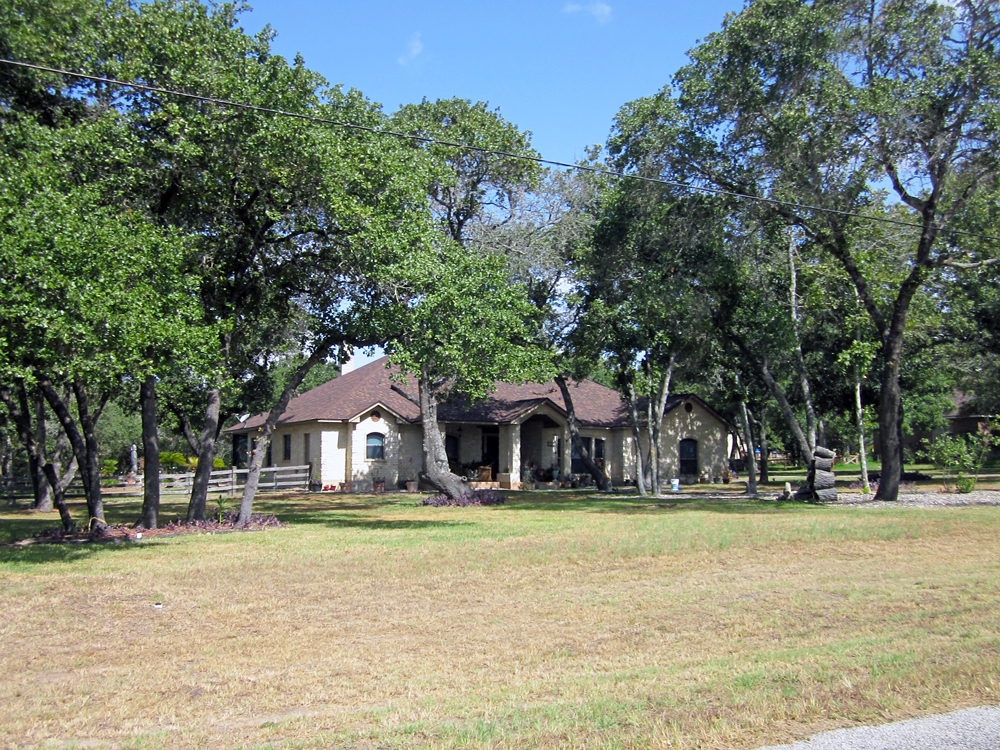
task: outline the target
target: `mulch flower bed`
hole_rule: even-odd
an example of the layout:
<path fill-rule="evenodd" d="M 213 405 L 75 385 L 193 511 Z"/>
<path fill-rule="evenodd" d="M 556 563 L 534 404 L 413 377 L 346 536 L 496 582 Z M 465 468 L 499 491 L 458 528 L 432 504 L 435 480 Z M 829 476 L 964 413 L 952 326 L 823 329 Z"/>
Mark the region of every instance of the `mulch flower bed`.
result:
<path fill-rule="evenodd" d="M 187 522 L 177 518 L 162 525 L 156 529 L 137 528 L 129 525 L 111 525 L 96 527 L 90 531 L 79 531 L 75 533 L 69 533 L 57 528 L 44 529 L 35 536 L 13 542 L 10 546 L 23 546 L 46 543 L 71 543 L 139 541 L 160 537 L 169 537 L 190 534 L 220 533 L 250 531 L 259 531 L 268 528 L 275 528 L 284 526 L 274 515 L 253 514 L 248 524 L 240 528 L 235 528 L 235 522 L 238 515 L 237 511 L 229 511 L 223 514 L 221 521 L 217 518 L 201 521 Z"/>

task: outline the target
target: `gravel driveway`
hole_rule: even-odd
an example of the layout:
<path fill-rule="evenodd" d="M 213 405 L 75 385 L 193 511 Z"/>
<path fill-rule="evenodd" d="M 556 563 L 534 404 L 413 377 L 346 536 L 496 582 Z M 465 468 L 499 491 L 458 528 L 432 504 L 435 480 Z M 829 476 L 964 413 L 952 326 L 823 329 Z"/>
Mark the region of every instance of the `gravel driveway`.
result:
<path fill-rule="evenodd" d="M 819 734 L 806 741 L 785 745 L 766 747 L 759 750 L 1000 750 L 1000 707 L 990 706 L 962 710 L 951 713 L 897 722 L 877 727 L 864 727 L 838 730 Z"/>
<path fill-rule="evenodd" d="M 950 507 L 988 505 L 1000 505 L 1000 492 L 994 491 L 976 491 L 969 493 L 915 492 L 900 492 L 896 502 L 874 501 L 873 495 L 846 493 L 841 493 L 836 503 L 830 503 L 831 506 L 874 507 Z"/>

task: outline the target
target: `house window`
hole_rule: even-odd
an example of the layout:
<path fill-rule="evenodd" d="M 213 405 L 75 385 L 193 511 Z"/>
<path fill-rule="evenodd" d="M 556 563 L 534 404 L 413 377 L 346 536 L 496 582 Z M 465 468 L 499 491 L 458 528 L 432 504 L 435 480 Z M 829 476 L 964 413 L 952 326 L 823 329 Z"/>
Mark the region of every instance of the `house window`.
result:
<path fill-rule="evenodd" d="M 283 452 L 282 457 L 284 461 L 290 461 L 292 452 L 292 436 L 289 434 L 285 434 L 283 437 Z"/>
<path fill-rule="evenodd" d="M 689 438 L 680 441 L 679 446 L 679 473 L 683 476 L 694 476 L 698 474 L 698 458 L 697 441 Z"/>
<path fill-rule="evenodd" d="M 583 460 L 582 455 L 577 449 L 575 442 L 571 442 L 571 472 L 575 474 L 583 474 L 588 472 Z M 580 437 L 581 442 L 591 458 L 595 458 L 593 446 L 593 439 L 589 437 Z M 603 441 L 597 441 L 601 443 L 603 451 Z"/>
<path fill-rule="evenodd" d="M 383 434 L 379 433 L 368 433 L 366 441 L 366 458 L 370 460 L 384 460 L 385 456 L 385 438 Z"/>

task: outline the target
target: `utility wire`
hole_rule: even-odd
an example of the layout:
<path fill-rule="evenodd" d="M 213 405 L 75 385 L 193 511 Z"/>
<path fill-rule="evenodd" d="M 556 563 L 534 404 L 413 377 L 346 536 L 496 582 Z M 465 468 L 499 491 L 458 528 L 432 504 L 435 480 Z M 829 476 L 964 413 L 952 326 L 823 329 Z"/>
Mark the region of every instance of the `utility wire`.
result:
<path fill-rule="evenodd" d="M 534 162 L 540 164 L 581 171 L 622 179 L 629 179 L 681 189 L 746 200 L 793 209 L 819 212 L 921 230 L 920 225 L 892 218 L 869 216 L 852 212 L 769 198 L 704 186 L 693 185 L 646 176 L 628 174 L 604 168 L 561 162 L 538 157 L 437 139 L 429 137 L 372 127 L 310 115 L 148 85 L 0 58 L 0 63 L 22 68 L 61 75 L 148 92 L 181 97 L 222 106 L 291 118 L 380 135 L 387 135 L 419 142 Z M 940 232 L 999 242 L 999 237 L 939 227 Z"/>

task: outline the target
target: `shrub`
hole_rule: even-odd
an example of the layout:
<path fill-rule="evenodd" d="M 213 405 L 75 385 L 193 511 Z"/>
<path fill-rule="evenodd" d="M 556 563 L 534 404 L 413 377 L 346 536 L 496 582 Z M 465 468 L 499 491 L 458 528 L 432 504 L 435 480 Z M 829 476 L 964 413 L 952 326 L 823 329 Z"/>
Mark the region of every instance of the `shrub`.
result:
<path fill-rule="evenodd" d="M 160 459 L 161 467 L 173 467 L 173 468 L 186 470 L 189 468 L 187 459 L 181 452 L 160 452 Z"/>
<path fill-rule="evenodd" d="M 506 496 L 494 489 L 483 489 L 470 492 L 455 500 L 450 498 L 443 493 L 425 498 L 421 501 L 421 505 L 437 507 L 450 506 L 466 507 L 471 506 L 483 506 L 505 504 Z"/>
<path fill-rule="evenodd" d="M 943 435 L 936 438 L 926 451 L 922 452 L 922 457 L 928 460 L 943 471 L 942 481 L 945 491 L 951 491 L 950 482 L 954 481 L 959 492 L 966 493 L 974 490 L 980 472 L 992 446 L 997 442 L 992 433 L 992 425 L 988 422 L 980 426 L 979 435 Z"/>
<path fill-rule="evenodd" d="M 955 482 L 958 492 L 964 494 L 972 492 L 975 488 L 977 481 L 977 477 L 959 473 L 956 478 Z"/>

